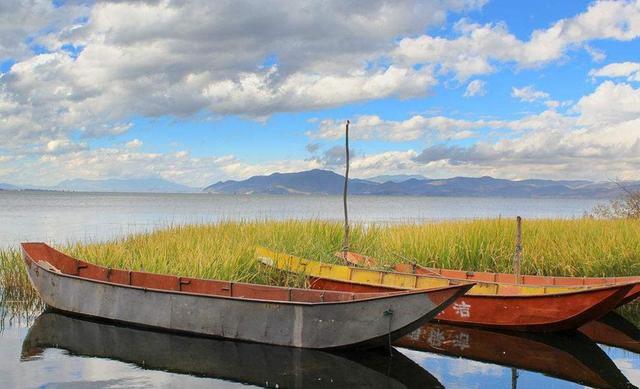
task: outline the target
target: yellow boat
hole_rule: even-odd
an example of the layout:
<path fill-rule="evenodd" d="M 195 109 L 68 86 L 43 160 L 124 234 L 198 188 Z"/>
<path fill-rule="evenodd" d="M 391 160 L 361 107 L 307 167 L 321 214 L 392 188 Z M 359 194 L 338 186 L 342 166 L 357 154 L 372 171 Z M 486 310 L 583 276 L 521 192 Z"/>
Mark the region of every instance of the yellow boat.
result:
<path fill-rule="evenodd" d="M 507 284 L 492 282 L 476 282 L 472 289 L 437 316 L 438 320 L 448 322 L 514 330 L 535 331 L 550 331 L 574 329 L 589 321 L 598 319 L 613 309 L 637 283 L 632 283 L 594 288 L 557 286 L 540 286 Z M 408 289 L 427 289 L 451 285 L 457 285 L 467 282 L 434 276 L 367 269 L 315 261 L 273 251 L 260 246 L 256 250 L 256 258 L 263 264 L 285 271 L 307 275 L 312 289 L 335 290 L 366 293 Z"/>
<path fill-rule="evenodd" d="M 300 258 L 289 254 L 276 252 L 263 247 L 257 247 L 256 252 L 257 259 L 264 264 L 293 273 L 303 273 L 308 276 L 334 280 L 347 281 L 354 283 L 380 285 L 395 289 L 425 289 L 453 285 L 458 285 L 466 282 L 461 280 L 453 280 L 437 276 L 386 271 L 334 264 Z M 578 289 L 586 289 L 582 287 L 550 286 L 540 286 L 520 285 L 492 282 L 468 281 L 477 283 L 467 294 L 486 295 L 506 294 L 529 295 L 551 294 L 574 291 Z"/>

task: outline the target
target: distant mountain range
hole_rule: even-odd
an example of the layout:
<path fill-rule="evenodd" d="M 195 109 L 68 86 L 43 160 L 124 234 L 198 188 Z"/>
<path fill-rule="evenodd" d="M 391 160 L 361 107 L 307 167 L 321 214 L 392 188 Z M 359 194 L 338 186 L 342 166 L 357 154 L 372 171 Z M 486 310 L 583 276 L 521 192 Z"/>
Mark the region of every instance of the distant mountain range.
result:
<path fill-rule="evenodd" d="M 387 175 L 361 179 L 349 179 L 349 195 L 441 196 L 456 197 L 514 197 L 537 198 L 613 198 L 623 195 L 623 190 L 615 182 L 595 182 L 583 180 L 550 180 L 532 179 L 515 181 L 488 177 L 457 177 L 445 179 L 432 179 L 417 175 Z M 256 176 L 243 180 L 222 181 L 201 189 L 205 192 L 224 194 L 272 194 L 276 195 L 303 194 L 339 195 L 343 192 L 344 177 L 331 171 L 315 169 L 296 173 L 276 173 L 266 176 Z M 94 180 L 76 179 L 64 181 L 54 186 L 47 187 L 19 186 L 0 182 L 0 191 L 19 190 L 42 190 L 92 192 L 190 193 L 202 190 L 159 178 L 144 178 L 140 179 L 116 179 Z M 640 181 L 623 183 L 626 189 L 640 192 Z"/>
<path fill-rule="evenodd" d="M 367 178 L 366 180 L 375 182 L 380 183 L 388 182 L 389 181 L 394 182 L 398 182 L 397 183 L 406 181 L 410 179 L 417 179 L 419 180 L 426 179 L 426 177 L 419 175 L 406 175 L 381 175 Z"/>
<path fill-rule="evenodd" d="M 268 176 L 255 176 L 242 181 L 222 181 L 204 188 L 204 191 L 214 193 L 237 194 L 320 194 L 331 195 L 343 193 L 344 177 L 331 171 L 321 170 L 313 170 L 295 173 L 275 173 Z M 358 179 L 351 179 L 349 182 L 349 192 L 355 194 L 368 193 L 377 183 L 371 181 Z"/>
<path fill-rule="evenodd" d="M 30 186 L 18 187 L 14 185 L 0 183 L 0 190 L 40 190 L 63 191 L 90 192 L 132 192 L 147 193 L 186 193 L 199 192 L 200 189 L 186 186 L 158 178 L 141 178 L 139 179 L 114 179 L 96 180 L 76 179 L 63 181 L 54 186 L 44 187 L 38 187 Z"/>
<path fill-rule="evenodd" d="M 401 176 L 380 176 L 369 180 L 355 179 L 349 180 L 349 194 L 354 195 L 399 195 L 417 196 L 520 197 L 575 198 L 611 198 L 620 196 L 623 191 L 615 182 L 594 182 L 582 180 L 563 180 L 559 181 L 535 179 L 513 181 L 488 177 L 457 177 L 445 179 L 432 179 Z M 331 171 L 315 169 L 296 173 L 276 173 L 266 176 L 256 176 L 240 181 L 222 181 L 206 187 L 204 191 L 212 193 L 233 194 L 318 194 L 337 195 L 343 192 L 344 177 Z M 640 190 L 640 182 L 624 182 L 625 187 L 630 190 Z"/>
<path fill-rule="evenodd" d="M 4 191 L 13 190 L 19 190 L 20 188 L 16 186 L 10 184 L 4 183 L 0 183 L 0 190 L 6 190 Z"/>

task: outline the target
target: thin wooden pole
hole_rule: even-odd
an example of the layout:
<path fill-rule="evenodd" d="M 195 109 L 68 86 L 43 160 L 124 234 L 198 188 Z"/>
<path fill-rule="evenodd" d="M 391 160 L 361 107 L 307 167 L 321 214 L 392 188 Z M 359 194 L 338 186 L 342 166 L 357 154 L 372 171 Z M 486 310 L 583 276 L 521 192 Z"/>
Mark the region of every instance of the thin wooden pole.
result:
<path fill-rule="evenodd" d="M 344 187 L 343 196 L 344 218 L 344 231 L 343 254 L 343 258 L 346 262 L 347 257 L 347 253 L 349 250 L 349 231 L 348 210 L 347 203 L 349 171 L 349 128 L 350 122 L 348 119 L 346 122 L 345 135 L 345 139 L 346 165 Z"/>
<path fill-rule="evenodd" d="M 516 239 L 515 252 L 513 261 L 513 265 L 514 273 L 516 280 L 516 284 L 521 284 L 521 271 L 522 249 L 522 233 L 521 224 L 522 220 L 520 216 L 517 216 L 517 222 Z"/>

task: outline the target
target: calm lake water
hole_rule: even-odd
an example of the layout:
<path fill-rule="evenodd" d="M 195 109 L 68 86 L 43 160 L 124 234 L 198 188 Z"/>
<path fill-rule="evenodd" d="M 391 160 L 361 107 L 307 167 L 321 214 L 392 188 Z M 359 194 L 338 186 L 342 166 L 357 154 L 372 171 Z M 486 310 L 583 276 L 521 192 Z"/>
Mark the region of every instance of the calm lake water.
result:
<path fill-rule="evenodd" d="M 638 328 L 627 322 L 620 326 L 608 326 L 601 322 L 593 335 L 594 329 L 584 329 L 592 338 L 578 332 L 555 335 L 531 335 L 493 332 L 484 330 L 434 324 L 430 324 L 402 340 L 407 348 L 397 346 L 392 357 L 387 349 L 339 353 L 310 351 L 157 332 L 77 318 L 46 311 L 28 324 L 5 321 L 4 330 L 0 332 L 0 388 L 77 388 L 228 387 L 251 386 L 278 388 L 330 387 L 335 388 L 417 388 L 443 387 L 464 388 L 579 388 L 584 386 L 614 388 L 622 388 L 640 384 L 640 340 Z M 598 344 L 593 340 L 612 342 L 616 347 Z M 616 316 L 614 322 L 624 320 Z"/>
<path fill-rule="evenodd" d="M 29 240 L 63 243 L 70 241 L 95 241 L 158 228 L 172 224 L 203 223 L 226 219 L 236 220 L 275 219 L 325 219 L 340 220 L 342 216 L 342 198 L 335 196 L 236 196 L 201 194 L 139 194 L 32 192 L 0 192 L 0 247 L 12 245 Z M 351 220 L 355 222 L 379 222 L 383 223 L 414 222 L 433 220 L 490 217 L 514 217 L 518 215 L 528 218 L 557 217 L 580 217 L 603 200 L 577 199 L 531 199 L 357 196 L 351 196 L 349 202 Z"/>
<path fill-rule="evenodd" d="M 572 333 L 557 335 L 532 335 L 501 333 L 469 328 L 430 324 L 403 340 L 392 357 L 387 349 L 343 354 L 299 350 L 162 333 L 75 318 L 51 312 L 35 314 L 28 318 L 17 307 L 12 294 L 0 291 L 0 388 L 34 388 L 227 387 L 252 386 L 277 388 L 294 387 L 373 387 L 396 388 L 431 387 L 476 388 L 575 388 L 587 386 L 616 388 L 640 384 L 640 328 L 617 315 Z M 224 219 L 341 219 L 341 198 L 321 196 L 224 196 L 201 194 L 120 194 L 0 192 L 0 247 L 12 246 L 23 240 L 58 242 L 102 240 L 174 224 L 203 223 Z M 349 199 L 353 221 L 386 223 L 495 216 L 510 217 L 579 217 L 599 202 L 594 200 L 359 197 Z"/>

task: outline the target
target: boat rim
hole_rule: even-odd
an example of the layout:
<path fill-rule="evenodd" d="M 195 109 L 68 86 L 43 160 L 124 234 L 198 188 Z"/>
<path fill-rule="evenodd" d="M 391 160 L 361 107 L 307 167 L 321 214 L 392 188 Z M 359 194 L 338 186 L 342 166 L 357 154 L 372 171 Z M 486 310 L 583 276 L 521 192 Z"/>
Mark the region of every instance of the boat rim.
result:
<path fill-rule="evenodd" d="M 33 259 L 23 245 L 26 244 L 41 244 L 46 246 L 59 253 L 64 254 L 60 251 L 50 246 L 43 242 L 23 242 L 20 244 L 23 255 L 26 255 L 32 263 L 40 269 L 54 276 L 80 280 L 88 282 L 138 290 L 177 295 L 184 295 L 218 299 L 242 301 L 260 303 L 267 303 L 309 306 L 327 306 L 341 304 L 347 304 L 375 300 L 382 300 L 402 296 L 424 294 L 452 289 L 466 289 L 465 293 L 476 283 L 438 287 L 426 289 L 405 290 L 401 289 L 396 291 L 384 292 L 379 292 L 380 296 L 374 296 L 357 299 L 340 301 L 316 302 L 277 300 L 215 295 L 182 291 L 176 291 L 164 289 L 152 288 L 124 284 L 100 280 L 54 271 L 45 267 L 40 261 Z M 186 277 L 191 279 L 208 281 L 206 280 L 229 282 L 233 284 L 252 285 L 263 287 L 278 288 L 286 290 L 317 291 L 313 289 L 297 288 L 276 286 L 238 282 L 225 280 L 207 279 L 191 277 Z M 133 271 L 139 273 L 165 275 L 160 273 L 152 273 Z M 346 292 L 357 296 L 360 293 Z M 91 263 L 92 265 L 104 268 L 104 266 L 98 265 Z M 70 257 L 78 260 L 76 257 Z M 169 275 L 179 277 L 181 276 Z"/>
<path fill-rule="evenodd" d="M 582 287 L 566 288 L 572 290 L 554 292 L 550 293 L 534 294 L 475 294 L 471 291 L 463 296 L 470 297 L 488 297 L 511 298 L 532 298 L 551 297 L 563 295 L 570 295 L 590 293 L 596 291 L 627 288 L 627 292 L 637 285 L 640 285 L 640 281 L 629 282 L 590 287 Z M 308 277 L 333 281 L 356 284 L 371 286 L 377 286 L 395 290 L 425 290 L 423 289 L 406 288 L 371 282 L 354 281 L 321 275 L 313 275 L 305 274 L 304 271 L 298 272 L 291 270 L 283 269 L 263 261 L 265 259 L 272 261 L 278 261 L 274 258 L 270 258 L 264 254 L 258 255 L 258 261 L 267 265 L 276 267 L 280 270 L 296 274 L 304 274 Z M 272 252 L 276 254 L 285 255 L 309 262 L 315 262 L 333 266 L 343 266 L 351 269 L 362 270 L 363 268 L 352 266 L 338 264 L 326 263 L 321 261 L 306 259 L 283 253 Z M 389 274 L 409 275 L 419 277 L 439 279 L 447 279 L 445 278 L 431 277 L 427 275 L 372 269 L 366 269 L 366 270 Z M 484 281 L 467 281 L 475 284 L 486 284 L 516 286 L 532 287 L 532 285 L 523 285 Z M 466 280 L 454 279 L 455 282 L 467 282 Z M 538 287 L 544 288 L 542 285 Z"/>

